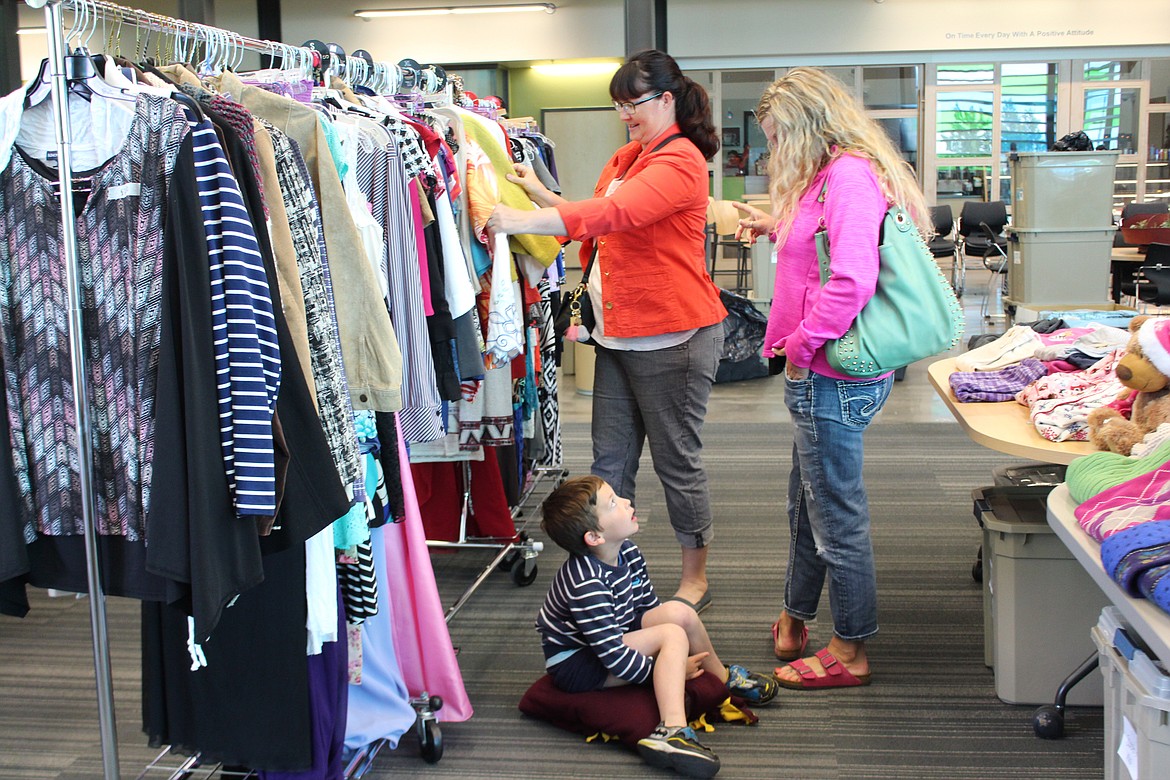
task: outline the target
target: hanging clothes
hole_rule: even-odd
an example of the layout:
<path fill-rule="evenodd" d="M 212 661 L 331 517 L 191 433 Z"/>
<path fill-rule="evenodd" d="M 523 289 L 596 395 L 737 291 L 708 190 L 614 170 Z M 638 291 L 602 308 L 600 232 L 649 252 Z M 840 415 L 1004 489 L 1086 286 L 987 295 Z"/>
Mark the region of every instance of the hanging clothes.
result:
<path fill-rule="evenodd" d="M 392 633 L 391 604 L 387 587 L 379 588 L 377 599 L 378 607 L 376 615 L 369 617 L 363 624 L 360 641 L 362 663 L 360 684 L 349 686 L 345 746 L 352 751 L 358 749 L 384 738 L 395 748 L 400 737 L 414 725 L 416 714 L 409 702 L 410 697 L 403 679 Z M 394 583 L 396 575 L 388 566 L 383 527 L 371 531 L 371 546 L 377 579 L 384 584 Z"/>
<path fill-rule="evenodd" d="M 120 103 L 70 101 L 84 132 L 78 233 L 86 301 L 99 328 L 86 336 L 98 465 L 103 468 L 97 499 L 106 590 L 149 599 L 143 606 L 143 713 L 149 741 L 255 770 L 270 780 L 340 777 L 343 748 L 401 735 L 416 719 L 408 698 L 426 691 L 444 698 L 441 721 L 466 720 L 472 713 L 435 585 L 407 442 L 481 460 L 472 467 L 477 522 L 502 536 L 515 535 L 508 504 L 533 453 L 559 452 L 559 432 L 538 425 L 535 409 L 557 394 L 546 342 L 548 283 L 536 284 L 560 252 L 555 240 L 525 237 L 495 245 L 490 263 L 475 270 L 476 237 L 466 227 L 471 213 L 521 194 L 506 178 L 509 142 L 500 128 L 457 109 L 406 116 L 383 98 L 360 99 L 341 84 L 323 107 L 299 83 L 254 85 L 230 71 L 215 78 L 212 92 L 181 66 L 170 66 L 146 76 L 163 86 L 162 74 L 183 85 L 181 95 L 162 89 Z M 32 236 L 7 229 L 0 254 L 0 349 L 6 387 L 0 397 L 0 437 L 14 453 L 0 470 L 0 609 L 20 614 L 22 582 L 78 584 L 82 547 L 76 520 L 77 490 L 50 496 L 50 479 L 75 479 L 59 458 L 72 426 L 58 253 L 60 226 L 51 188 L 27 198 L 51 174 L 20 144 L 10 153 L 25 117 L 30 137 L 48 138 L 47 111 L 24 116 L 15 97 L 0 99 L 0 227 L 27 227 L 30 201 L 43 210 Z M 49 352 L 27 341 L 42 291 L 50 305 Z M 134 267 L 96 262 L 114 249 Z M 45 376 L 52 394 L 47 407 L 37 395 Z M 477 169 L 488 186 L 467 185 Z"/>
<path fill-rule="evenodd" d="M 326 247 L 337 290 L 341 291 L 346 303 L 337 306 L 338 326 L 342 348 L 348 367 L 347 379 L 354 408 L 396 411 L 401 407 L 401 353 L 388 313 L 377 295 L 378 286 L 347 207 L 337 171 L 321 157 L 326 143 L 316 112 L 289 99 L 246 84 L 231 72 L 225 72 L 218 81 L 219 92 L 226 92 L 260 118 L 267 120 L 298 144 L 319 203 Z"/>

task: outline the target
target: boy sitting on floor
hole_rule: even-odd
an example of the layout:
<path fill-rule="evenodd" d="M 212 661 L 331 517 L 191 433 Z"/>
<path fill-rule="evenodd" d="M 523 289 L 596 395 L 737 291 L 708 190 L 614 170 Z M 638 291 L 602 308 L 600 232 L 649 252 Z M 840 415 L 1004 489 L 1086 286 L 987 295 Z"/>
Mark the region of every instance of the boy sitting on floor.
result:
<path fill-rule="evenodd" d="M 711 750 L 702 745 L 686 722 L 684 696 L 685 681 L 705 673 L 716 675 L 735 694 L 759 706 L 773 699 L 779 687 L 773 677 L 755 674 L 736 664 L 725 668 L 715 652 L 702 621 L 693 608 L 678 601 L 659 602 L 649 578 L 643 554 L 630 538 L 640 529 L 631 501 L 617 496 L 611 486 L 599 477 L 591 475 L 570 479 L 550 494 L 542 504 L 542 530 L 571 555 L 555 576 L 535 625 L 541 636 L 548 672 L 559 689 L 571 693 L 652 681 L 661 721 L 657 729 L 638 743 L 639 752 L 649 764 L 697 777 L 711 777 L 719 771 L 719 760 Z"/>

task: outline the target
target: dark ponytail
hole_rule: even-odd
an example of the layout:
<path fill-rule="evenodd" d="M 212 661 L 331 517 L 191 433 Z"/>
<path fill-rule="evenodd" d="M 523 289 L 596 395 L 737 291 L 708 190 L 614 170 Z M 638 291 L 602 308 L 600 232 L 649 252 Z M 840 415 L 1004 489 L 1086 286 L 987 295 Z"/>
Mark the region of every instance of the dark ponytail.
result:
<path fill-rule="evenodd" d="M 633 55 L 612 77 L 610 87 L 611 98 L 617 101 L 631 101 L 647 92 L 670 92 L 674 95 L 676 119 L 682 134 L 696 146 L 707 160 L 712 159 L 720 148 L 720 138 L 714 127 L 708 95 L 703 87 L 683 74 L 677 63 L 669 54 L 656 50 L 646 50 Z"/>

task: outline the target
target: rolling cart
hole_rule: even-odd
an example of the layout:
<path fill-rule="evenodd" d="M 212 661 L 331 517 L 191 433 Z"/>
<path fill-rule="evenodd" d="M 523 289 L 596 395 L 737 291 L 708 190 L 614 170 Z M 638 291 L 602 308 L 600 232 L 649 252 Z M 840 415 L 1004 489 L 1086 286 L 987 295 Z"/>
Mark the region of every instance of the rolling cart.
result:
<path fill-rule="evenodd" d="M 428 547 L 439 549 L 482 549 L 497 550 L 496 554 L 464 592 L 445 613 L 445 620 L 449 623 L 489 575 L 498 570 L 509 572 L 515 584 L 521 587 L 531 585 L 536 579 L 538 568 L 536 559 L 543 550 L 543 542 L 532 540 L 524 529 L 519 529 L 513 538 L 485 537 L 472 537 L 467 535 L 467 524 L 472 508 L 470 466 L 466 461 L 463 465 L 463 490 L 458 539 L 454 541 L 427 540 Z M 541 484 L 552 480 L 550 491 L 561 485 L 569 474 L 562 466 L 534 468 L 530 473 L 526 486 L 516 506 L 510 509 L 513 521 L 522 516 L 523 508 Z"/>

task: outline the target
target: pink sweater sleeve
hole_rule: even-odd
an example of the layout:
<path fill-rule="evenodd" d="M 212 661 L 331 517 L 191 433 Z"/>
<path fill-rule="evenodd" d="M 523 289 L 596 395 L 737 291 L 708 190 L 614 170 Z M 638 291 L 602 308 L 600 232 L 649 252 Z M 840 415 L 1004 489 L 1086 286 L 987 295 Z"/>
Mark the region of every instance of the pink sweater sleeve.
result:
<path fill-rule="evenodd" d="M 804 284 L 802 314 L 789 333 L 768 333 L 774 338 L 773 345 L 784 347 L 787 357 L 798 367 L 812 367 L 820 373 L 835 375 L 820 351 L 825 342 L 842 336 L 875 291 L 879 267 L 878 240 L 882 219 L 889 207 L 877 178 L 865 159 L 845 154 L 827 168 L 828 187 L 824 205 L 824 218 L 829 241 L 831 278 L 822 288 L 816 273 L 815 244 L 808 239 L 819 223 L 819 205 L 816 200 L 824 179 L 817 177 L 802 202 L 794 231 L 799 228 L 806 234 L 791 242 L 799 251 L 810 252 L 810 273 L 803 279 L 788 279 L 776 284 Z"/>

